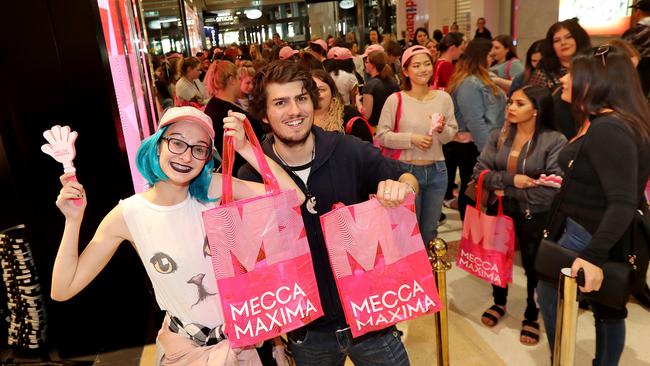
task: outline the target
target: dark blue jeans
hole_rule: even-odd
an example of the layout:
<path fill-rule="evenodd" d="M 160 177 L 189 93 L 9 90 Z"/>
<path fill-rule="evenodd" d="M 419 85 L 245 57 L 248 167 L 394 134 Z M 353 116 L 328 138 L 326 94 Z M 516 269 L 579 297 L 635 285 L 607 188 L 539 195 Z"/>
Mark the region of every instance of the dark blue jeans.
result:
<path fill-rule="evenodd" d="M 440 161 L 429 165 L 421 166 L 400 162 L 401 167 L 416 177 L 419 185 L 419 192 L 416 198 L 416 213 L 420 230 L 425 246 L 434 238 L 437 237 L 437 226 L 442 210 L 442 204 L 447 186 L 447 169 L 444 161 Z"/>
<path fill-rule="evenodd" d="M 337 331 L 323 332 L 308 330 L 303 339 L 295 341 L 290 339 L 289 348 L 295 358 L 297 366 L 343 366 L 348 355 L 356 366 L 410 366 L 406 350 L 401 340 L 400 332 L 394 327 L 390 327 L 384 334 L 369 336 L 360 341 L 354 340 L 349 329 Z"/>
<path fill-rule="evenodd" d="M 617 365 L 623 350 L 625 341 L 625 319 L 627 312 L 623 310 L 618 310 L 609 308 L 594 302 L 588 302 L 594 314 L 596 331 L 596 353 L 593 366 L 613 366 Z M 537 286 L 538 301 L 545 326 L 552 356 L 555 337 L 557 306 L 557 289 L 550 284 L 542 281 Z M 562 246 L 579 252 L 586 248 L 591 239 L 590 233 L 574 220 L 567 218 L 565 231 L 557 243 Z"/>

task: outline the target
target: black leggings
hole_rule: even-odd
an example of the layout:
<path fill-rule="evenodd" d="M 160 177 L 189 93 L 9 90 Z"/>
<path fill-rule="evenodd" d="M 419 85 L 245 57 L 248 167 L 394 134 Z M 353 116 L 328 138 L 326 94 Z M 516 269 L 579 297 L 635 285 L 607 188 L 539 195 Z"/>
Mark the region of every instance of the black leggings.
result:
<path fill-rule="evenodd" d="M 536 321 L 538 317 L 538 308 L 534 298 L 535 290 L 538 281 L 535 273 L 534 266 L 535 258 L 542 236 L 548 216 L 548 212 L 533 213 L 529 219 L 525 217 L 525 213 L 521 211 L 516 200 L 504 196 L 504 213 L 513 219 L 515 230 L 515 238 L 521 252 L 522 262 L 527 280 L 527 305 L 524 316 L 526 320 Z M 493 295 L 495 304 L 505 306 L 507 302 L 508 288 L 503 288 L 493 285 Z"/>
<path fill-rule="evenodd" d="M 474 142 L 462 143 L 453 141 L 443 145 L 443 150 L 445 157 L 445 162 L 447 166 L 448 178 L 448 186 L 445 198 L 449 199 L 453 198 L 453 185 L 455 180 L 456 170 L 458 168 L 461 182 L 458 195 L 458 204 L 461 220 L 464 218 L 465 208 L 468 201 L 464 193 L 471 178 L 479 153 Z"/>

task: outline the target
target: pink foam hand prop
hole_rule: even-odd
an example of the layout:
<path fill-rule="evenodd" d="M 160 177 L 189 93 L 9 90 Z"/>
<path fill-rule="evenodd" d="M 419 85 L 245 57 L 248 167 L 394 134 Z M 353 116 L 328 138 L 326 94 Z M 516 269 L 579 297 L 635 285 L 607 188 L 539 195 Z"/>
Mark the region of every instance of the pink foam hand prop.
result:
<path fill-rule="evenodd" d="M 560 188 L 563 180 L 561 176 L 558 176 L 554 174 L 549 175 L 543 174 L 535 181 L 539 185 L 555 188 Z"/>
<path fill-rule="evenodd" d="M 73 164 L 73 160 L 76 154 L 74 144 L 78 136 L 77 131 L 71 131 L 70 127 L 55 125 L 49 130 L 44 131 L 43 136 L 49 143 L 41 146 L 41 150 L 63 165 L 65 173 L 74 173 L 76 170 Z M 82 205 L 82 199 L 74 199 L 74 203 L 77 205 Z M 76 176 L 72 176 L 67 181 L 76 181 Z"/>

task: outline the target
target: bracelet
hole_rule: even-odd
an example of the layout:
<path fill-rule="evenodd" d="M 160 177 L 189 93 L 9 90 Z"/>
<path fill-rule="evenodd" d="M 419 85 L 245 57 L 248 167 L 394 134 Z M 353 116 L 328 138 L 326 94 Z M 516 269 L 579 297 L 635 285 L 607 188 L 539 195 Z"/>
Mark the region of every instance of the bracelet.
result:
<path fill-rule="evenodd" d="M 415 195 L 416 192 L 414 188 L 410 183 L 406 182 L 401 182 L 405 184 L 411 189 L 412 193 L 414 193 Z"/>

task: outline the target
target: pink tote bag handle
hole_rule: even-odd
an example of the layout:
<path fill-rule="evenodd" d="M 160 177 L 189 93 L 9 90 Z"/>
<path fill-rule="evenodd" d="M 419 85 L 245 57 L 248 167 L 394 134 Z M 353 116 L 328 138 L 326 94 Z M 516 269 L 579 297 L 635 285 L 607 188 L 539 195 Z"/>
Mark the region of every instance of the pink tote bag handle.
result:
<path fill-rule="evenodd" d="M 244 123 L 244 130 L 247 137 L 252 146 L 256 159 L 259 165 L 259 170 L 265 185 L 267 194 L 275 194 L 280 192 L 280 188 L 277 180 L 272 173 L 268 164 L 261 146 L 253 130 L 249 120 L 245 118 Z M 234 138 L 224 134 L 223 155 L 222 192 L 222 204 L 227 204 L 233 202 L 232 185 L 234 157 Z"/>

